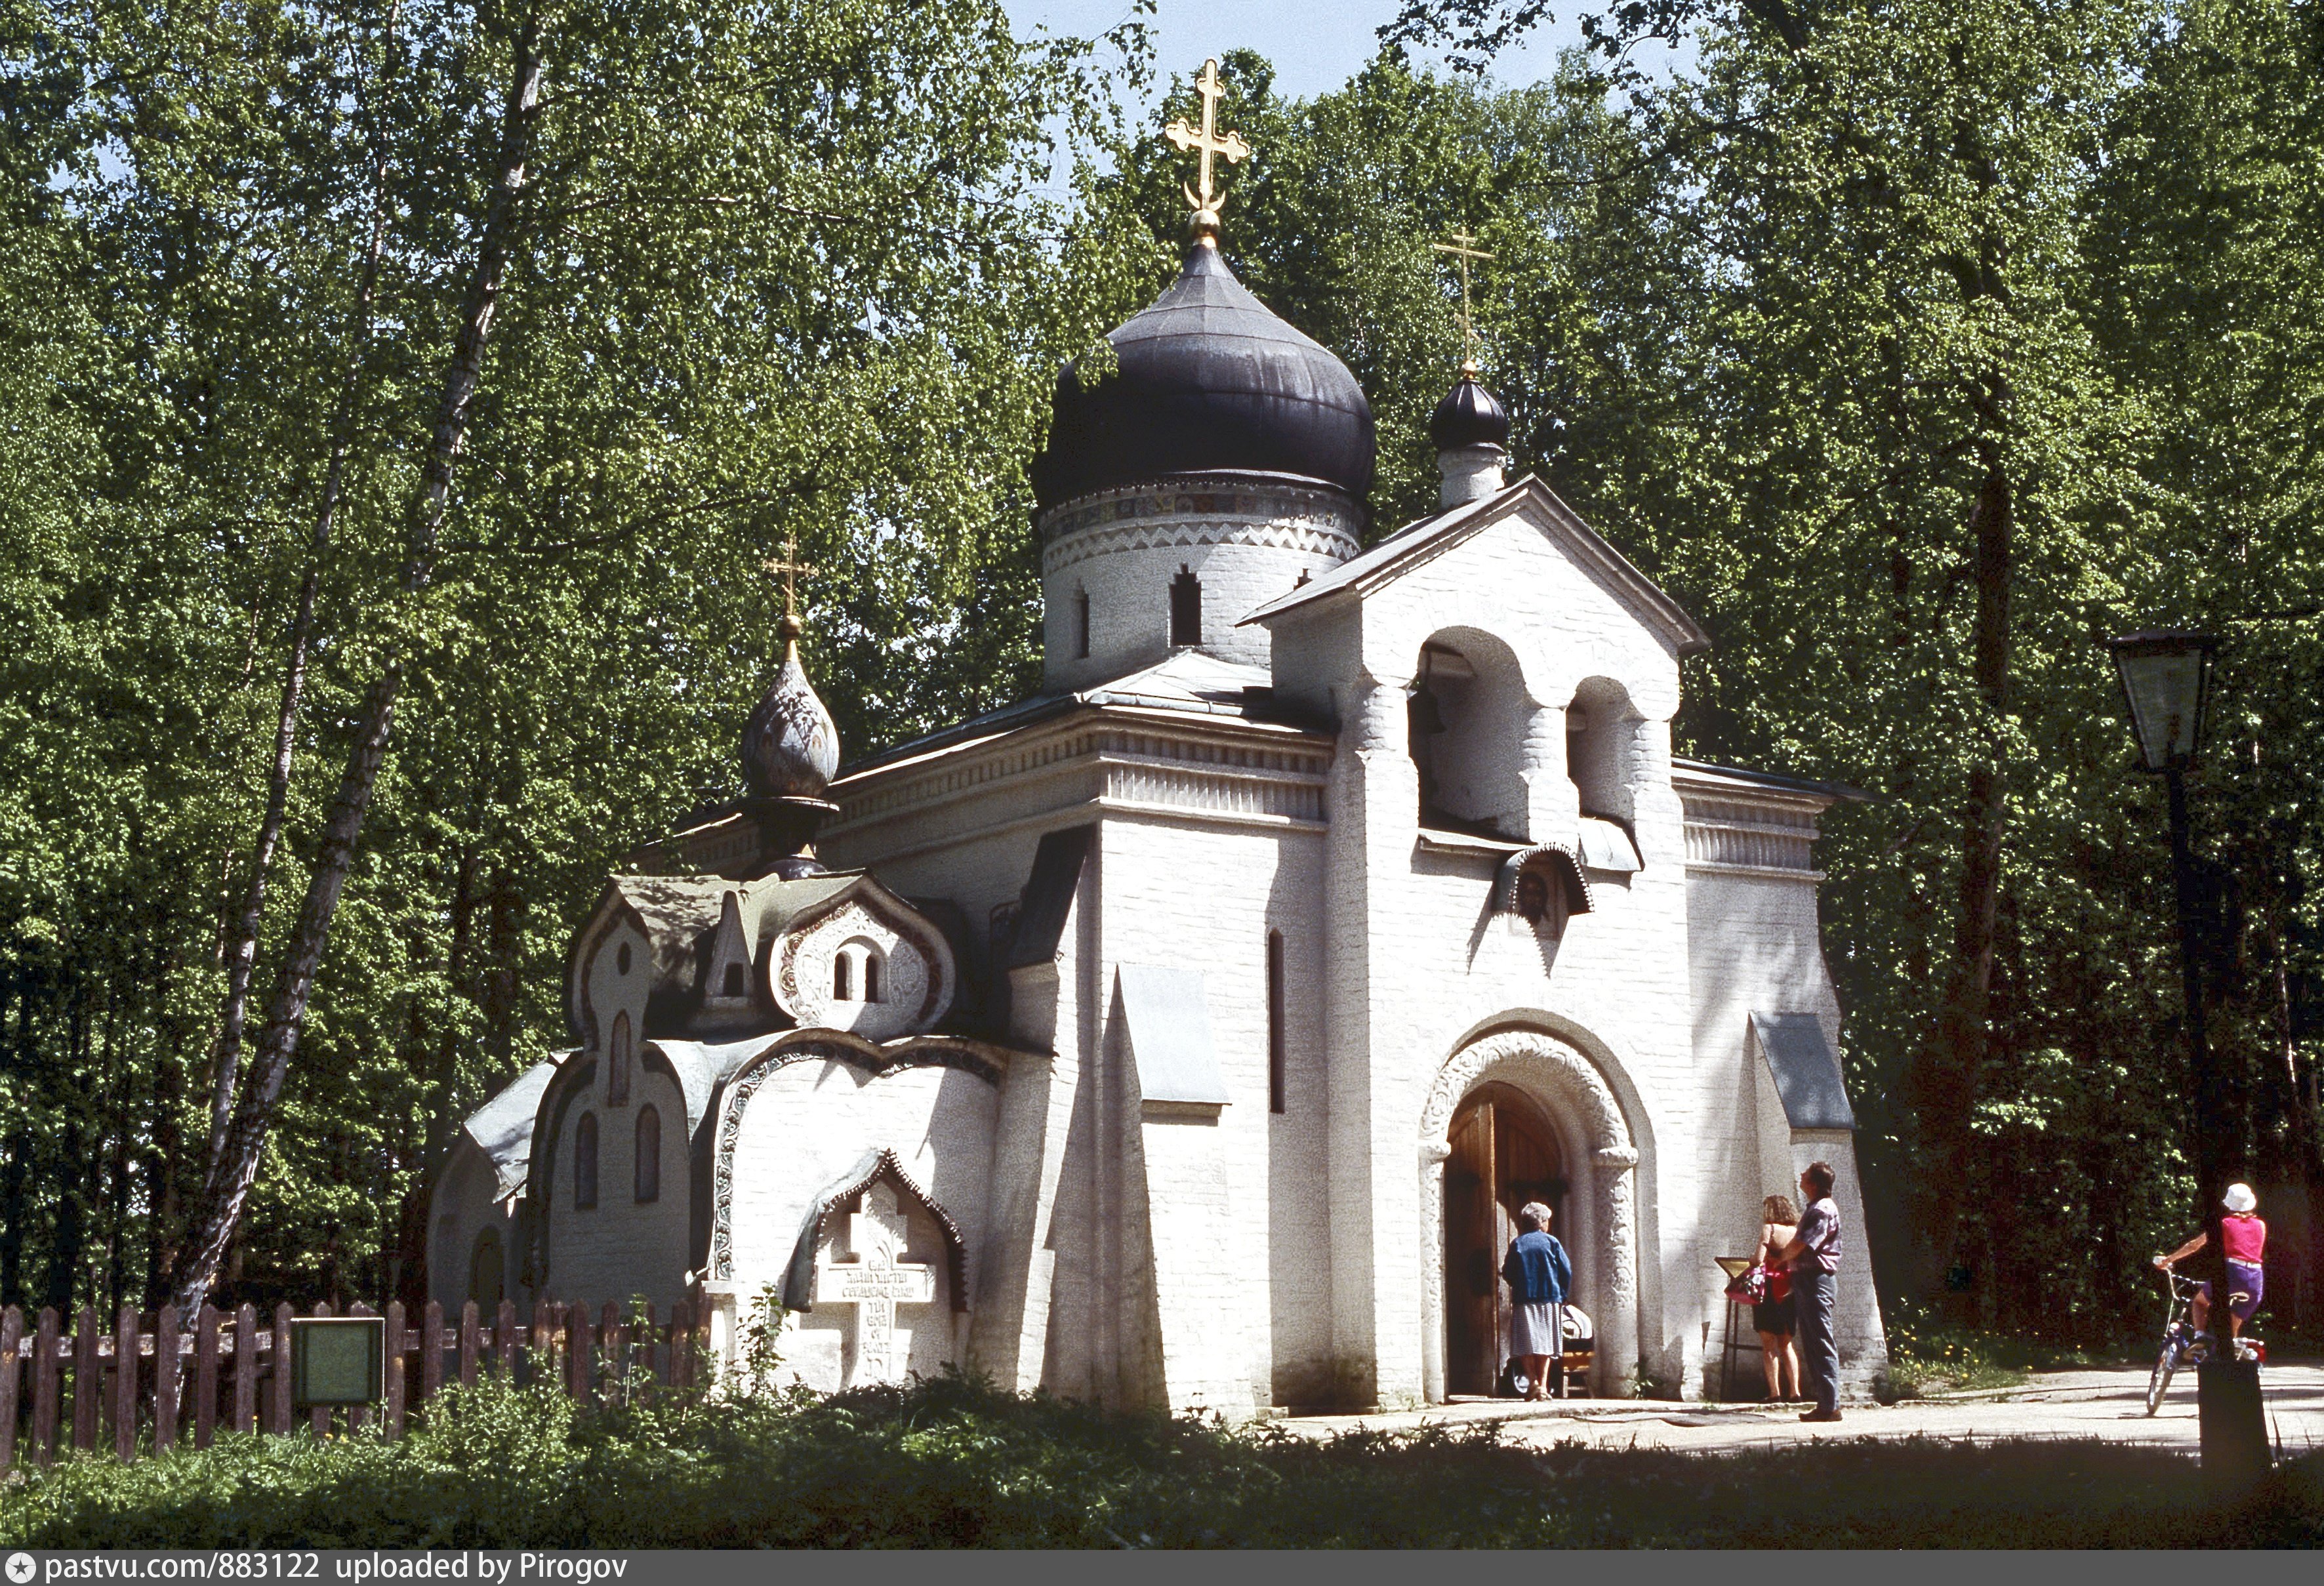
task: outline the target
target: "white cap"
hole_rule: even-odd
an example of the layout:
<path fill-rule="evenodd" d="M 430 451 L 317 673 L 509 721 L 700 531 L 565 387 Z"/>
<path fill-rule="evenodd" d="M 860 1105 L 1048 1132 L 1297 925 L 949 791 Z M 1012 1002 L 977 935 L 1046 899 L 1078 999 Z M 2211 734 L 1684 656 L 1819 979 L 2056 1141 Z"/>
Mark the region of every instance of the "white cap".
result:
<path fill-rule="evenodd" d="M 2238 1214 L 2248 1213 L 2257 1207 L 2257 1196 L 2246 1184 L 2236 1183 L 2228 1185 L 2222 1203 L 2228 1212 Z"/>

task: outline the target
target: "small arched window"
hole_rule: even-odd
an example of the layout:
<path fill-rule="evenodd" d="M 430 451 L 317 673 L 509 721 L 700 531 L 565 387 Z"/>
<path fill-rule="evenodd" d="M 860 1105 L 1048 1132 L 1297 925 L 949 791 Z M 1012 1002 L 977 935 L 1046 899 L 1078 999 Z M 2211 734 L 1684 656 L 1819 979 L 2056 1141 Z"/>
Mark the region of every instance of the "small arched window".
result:
<path fill-rule="evenodd" d="M 660 1163 L 660 1130 L 658 1111 L 651 1104 L 641 1108 L 636 1116 L 634 1141 L 633 1198 L 638 1203 L 658 1202 L 659 1190 Z"/>
<path fill-rule="evenodd" d="M 609 1104 L 620 1105 L 627 1103 L 631 1088 L 632 1037 L 630 1022 L 625 1011 L 616 1015 L 608 1043 L 606 1094 Z"/>
<path fill-rule="evenodd" d="M 594 1209 L 597 1203 L 598 1158 L 599 1132 L 597 1116 L 593 1112 L 585 1112 L 576 1123 L 575 1134 L 574 1170 L 574 1203 L 576 1210 Z"/>
<path fill-rule="evenodd" d="M 884 960 L 878 952 L 866 952 L 863 962 L 864 1001 L 868 1003 L 880 1003 L 883 999 Z"/>
<path fill-rule="evenodd" d="M 745 965 L 739 962 L 728 964 L 724 972 L 722 995 L 729 998 L 742 998 L 747 994 Z"/>
<path fill-rule="evenodd" d="M 834 1000 L 842 1002 L 853 1000 L 853 955 L 844 950 L 835 958 L 834 972 Z"/>
<path fill-rule="evenodd" d="M 488 1227 L 479 1231 L 472 1248 L 467 1297 L 476 1303 L 481 1311 L 496 1311 L 504 1294 L 504 1268 L 501 1241 L 497 1230 Z"/>
<path fill-rule="evenodd" d="M 619 945 L 616 956 L 616 964 L 617 973 L 626 976 L 630 972 L 632 961 L 632 950 L 630 943 L 624 942 Z"/>
<path fill-rule="evenodd" d="M 1189 565 L 1182 564 L 1181 573 L 1174 578 L 1170 586 L 1170 643 L 1174 646 L 1199 645 L 1202 636 L 1202 588 L 1199 577 L 1192 573 Z"/>

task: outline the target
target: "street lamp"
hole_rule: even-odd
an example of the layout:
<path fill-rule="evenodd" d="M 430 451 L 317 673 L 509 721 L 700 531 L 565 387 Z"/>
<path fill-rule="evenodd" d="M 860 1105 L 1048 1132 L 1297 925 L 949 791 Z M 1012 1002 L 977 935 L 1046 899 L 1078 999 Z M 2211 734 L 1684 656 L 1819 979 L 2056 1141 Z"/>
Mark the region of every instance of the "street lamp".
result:
<path fill-rule="evenodd" d="M 2215 639 L 2206 634 L 2180 631 L 2150 631 L 2110 640 L 2109 648 L 2118 670 L 2145 770 L 2173 776 L 2193 760 L 2199 745 L 2209 694 Z"/>
<path fill-rule="evenodd" d="M 2199 938 L 2203 911 L 2201 884 L 2192 853 L 2183 775 L 2199 752 L 2216 641 L 2207 634 L 2180 631 L 2150 631 L 2113 639 L 2108 647 L 2120 677 L 2144 770 L 2163 776 L 2167 788 L 2172 867 L 2191 1071 L 2196 1093 L 2194 1152 L 2202 1215 L 2217 1239 L 2214 1203 L 2224 1189 L 2224 1146 L 2230 1126 L 2225 1093 L 2208 1046 Z"/>
<path fill-rule="evenodd" d="M 2208 1045 L 2199 935 L 2205 912 L 2201 883 L 2192 852 L 2183 775 L 2199 752 L 2217 641 L 2210 635 L 2183 631 L 2148 631 L 2109 641 L 2139 748 L 2142 770 L 2163 776 L 2167 791 L 2175 899 L 2195 1111 L 2199 1217 L 2214 1248 L 2223 1249 L 2218 1208 L 2226 1183 L 2232 1122 L 2224 1081 Z M 2231 1480 L 2246 1479 L 2268 1468 L 2268 1452 L 2255 1365 L 2216 1358 L 2199 1366 L 2199 1409 L 2206 1468 Z M 2224 1310 L 2227 1295 L 2219 1289 L 2213 1310 Z M 2227 1331 L 2215 1315 L 2214 1330 Z"/>

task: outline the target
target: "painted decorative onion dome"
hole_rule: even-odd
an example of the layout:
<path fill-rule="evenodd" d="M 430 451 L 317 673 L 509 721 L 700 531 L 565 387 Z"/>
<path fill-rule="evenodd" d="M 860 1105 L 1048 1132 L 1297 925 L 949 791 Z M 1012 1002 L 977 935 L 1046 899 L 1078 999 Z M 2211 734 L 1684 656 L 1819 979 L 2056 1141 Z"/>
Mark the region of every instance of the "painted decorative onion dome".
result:
<path fill-rule="evenodd" d="M 779 630 L 786 644 L 778 678 L 752 714 L 743 733 L 742 757 L 747 794 L 755 798 L 821 800 L 839 764 L 838 742 L 835 723 L 810 685 L 799 659 L 796 642 L 800 628 L 796 618 L 786 615 Z"/>
<path fill-rule="evenodd" d="M 1507 449 L 1512 429 L 1508 413 L 1501 402 L 1477 381 L 1474 369 L 1464 367 L 1461 380 L 1434 410 L 1429 425 L 1429 435 L 1439 452 L 1488 445 Z"/>
<path fill-rule="evenodd" d="M 1034 465 L 1033 478 L 1040 508 L 1097 491 L 1224 470 L 1271 473 L 1322 482 L 1361 501 L 1373 481 L 1376 458 L 1373 415 L 1360 383 L 1337 356 L 1275 315 L 1239 282 L 1208 236 L 1191 246 L 1179 278 L 1150 306 L 1109 335 L 1119 365 L 1113 373 L 1084 383 L 1075 364 L 1058 377 L 1049 442 Z"/>

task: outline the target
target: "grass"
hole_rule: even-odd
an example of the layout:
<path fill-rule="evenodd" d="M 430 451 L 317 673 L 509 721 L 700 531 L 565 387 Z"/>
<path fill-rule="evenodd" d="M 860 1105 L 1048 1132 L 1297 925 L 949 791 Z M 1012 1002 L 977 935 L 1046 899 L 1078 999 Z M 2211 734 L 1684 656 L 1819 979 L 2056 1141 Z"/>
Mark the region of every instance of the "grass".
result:
<path fill-rule="evenodd" d="M 1277 1430 L 1111 1414 L 952 1378 L 908 1387 L 779 1401 L 702 1400 L 580 1415 L 554 1394 L 491 1385 L 453 1393 L 405 1440 L 236 1437 L 125 1467 L 97 1456 L 12 1475 L 0 1489 L 0 1545 L 43 1547 L 518 1546 L 741 1547 L 761 1546 L 2198 1546 L 2324 1545 L 2324 1455 L 2285 1467 L 2240 1503 L 2208 1502 L 2192 1461 L 2166 1452 L 2095 1443 L 1840 1443 L 1731 1454 L 1503 1445 L 1498 1425 L 1310 1441 Z"/>
<path fill-rule="evenodd" d="M 2007 1388 L 2024 1385 L 2034 1371 L 2099 1367 L 2120 1363 L 2114 1351 L 2096 1355 L 2082 1350 L 1951 1325 L 1940 1321 L 1931 1313 L 1893 1304 L 1885 1307 L 1884 1326 L 1890 1362 L 1881 1397 L 1888 1401 L 1921 1398 L 1945 1392 Z"/>

